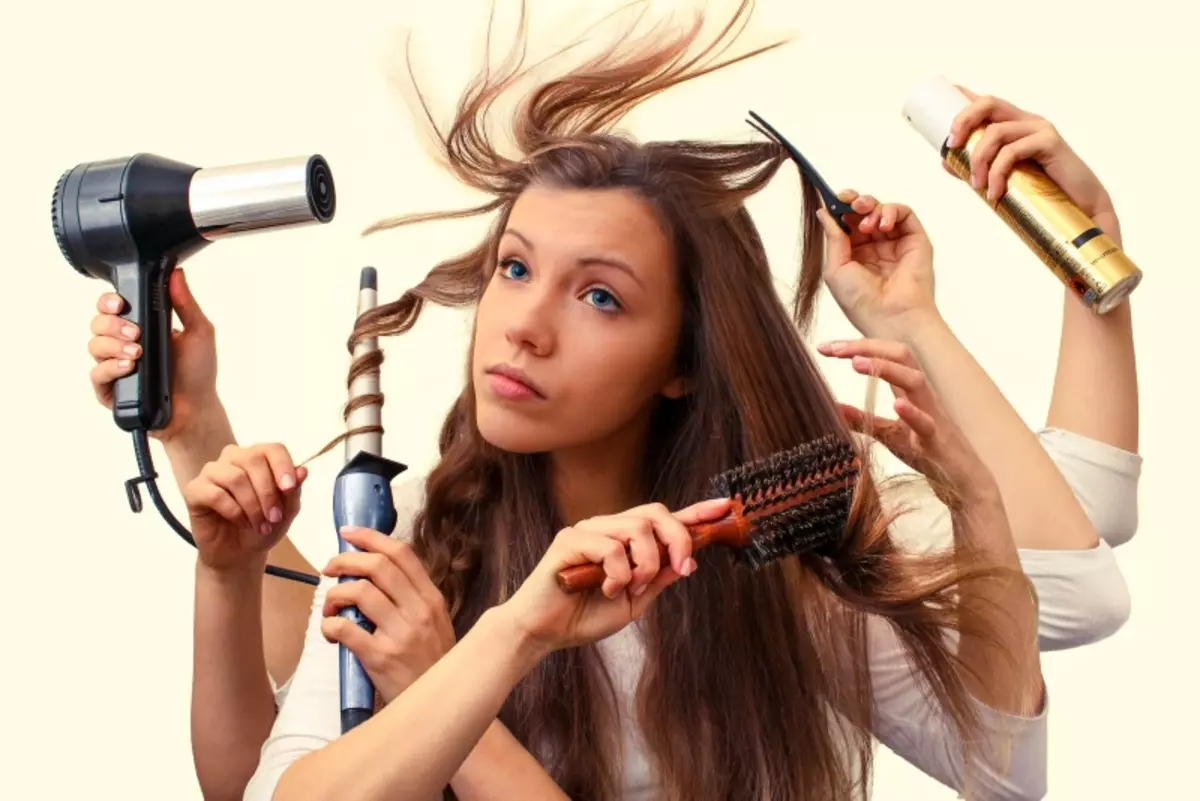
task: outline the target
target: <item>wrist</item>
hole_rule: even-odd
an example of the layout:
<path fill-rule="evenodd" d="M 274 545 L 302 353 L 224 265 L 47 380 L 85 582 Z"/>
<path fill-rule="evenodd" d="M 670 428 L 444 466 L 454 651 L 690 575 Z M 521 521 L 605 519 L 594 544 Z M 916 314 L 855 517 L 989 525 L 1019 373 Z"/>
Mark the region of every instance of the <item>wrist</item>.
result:
<path fill-rule="evenodd" d="M 196 567 L 196 580 L 198 585 L 203 585 L 224 592 L 239 594 L 247 592 L 256 593 L 261 589 L 268 556 L 264 553 L 251 555 L 231 565 L 213 565 L 204 561 L 202 556 L 197 558 Z"/>
<path fill-rule="evenodd" d="M 522 676 L 531 670 L 555 649 L 542 638 L 533 633 L 523 620 L 519 610 L 509 601 L 500 604 L 486 611 L 481 617 L 480 622 L 496 635 L 498 641 L 506 643 Z"/>
<path fill-rule="evenodd" d="M 902 342 L 915 352 L 917 348 L 929 341 L 945 335 L 950 330 L 948 325 L 935 306 L 929 308 L 915 309 L 895 317 L 889 323 L 889 338 Z"/>
<path fill-rule="evenodd" d="M 214 445 L 218 451 L 226 445 L 233 442 L 232 430 L 222 401 L 215 391 L 210 394 L 189 401 L 189 407 L 195 412 L 186 423 L 178 428 L 170 426 L 156 433 L 157 438 L 167 451 L 182 454 L 188 454 L 201 451 Z"/>

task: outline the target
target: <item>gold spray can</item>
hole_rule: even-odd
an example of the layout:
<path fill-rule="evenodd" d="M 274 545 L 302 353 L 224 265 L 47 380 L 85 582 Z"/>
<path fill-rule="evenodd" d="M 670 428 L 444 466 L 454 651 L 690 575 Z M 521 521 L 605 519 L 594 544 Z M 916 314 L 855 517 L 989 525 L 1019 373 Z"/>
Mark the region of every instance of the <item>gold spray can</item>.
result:
<path fill-rule="evenodd" d="M 1028 161 L 1017 164 L 1010 174 L 1005 194 L 991 208 L 1048 268 L 1093 311 L 1104 315 L 1123 302 L 1142 281 L 1142 271 L 1109 236 L 1099 229 L 1094 223 L 1038 165 Z M 938 77 L 919 86 L 904 104 L 903 114 L 912 126 L 939 151 L 946 164 L 962 180 L 969 182 L 971 152 L 983 135 L 986 125 L 972 132 L 965 144 L 957 148 L 947 148 L 946 143 L 953 120 L 971 101 L 948 80 Z M 975 192 L 986 200 L 986 187 Z"/>

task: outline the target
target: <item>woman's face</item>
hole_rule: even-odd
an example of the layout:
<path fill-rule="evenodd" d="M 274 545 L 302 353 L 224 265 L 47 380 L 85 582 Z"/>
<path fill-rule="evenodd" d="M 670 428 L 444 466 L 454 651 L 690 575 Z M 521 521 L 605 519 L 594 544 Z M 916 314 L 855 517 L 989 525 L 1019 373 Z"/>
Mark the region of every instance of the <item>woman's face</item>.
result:
<path fill-rule="evenodd" d="M 673 372 L 682 316 L 682 301 L 672 244 L 649 203 L 629 190 L 574 190 L 532 186 L 516 200 L 498 245 L 498 265 L 478 304 L 472 361 L 478 427 L 485 439 L 501 449 L 523 453 L 549 452 L 598 443 L 645 421 L 658 396 L 680 397 L 685 382 Z"/>

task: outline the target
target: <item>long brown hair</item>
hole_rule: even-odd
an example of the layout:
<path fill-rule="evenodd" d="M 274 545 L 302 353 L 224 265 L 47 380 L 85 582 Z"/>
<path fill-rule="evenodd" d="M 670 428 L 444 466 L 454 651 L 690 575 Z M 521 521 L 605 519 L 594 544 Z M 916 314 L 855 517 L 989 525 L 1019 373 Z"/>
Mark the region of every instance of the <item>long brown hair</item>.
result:
<path fill-rule="evenodd" d="M 676 243 L 686 311 L 680 365 L 696 382 L 690 395 L 658 407 L 643 482 L 644 496 L 676 509 L 705 496 L 708 478 L 724 470 L 831 432 L 851 436 L 797 329 L 807 325 L 819 283 L 820 239 L 811 221 L 815 195 L 807 184 L 802 278 L 791 317 L 775 291 L 762 241 L 743 203 L 773 177 L 787 157 L 774 142 L 637 142 L 613 129 L 631 107 L 662 90 L 783 44 L 727 55 L 753 5 L 745 0 L 722 31 L 693 55 L 701 21 L 677 37 L 628 38 L 620 45 L 532 90 L 517 109 L 511 134 L 521 158 L 503 156 L 490 137 L 493 106 L 522 76 L 522 44 L 500 69 L 486 72 L 464 92 L 450 128 L 437 134 L 444 163 L 457 178 L 494 199 L 473 209 L 390 218 L 370 227 L 373 232 L 421 221 L 495 213 L 492 232 L 469 251 L 437 265 L 418 286 L 360 318 L 349 342 L 410 330 L 426 302 L 457 308 L 476 304 L 496 267 L 497 238 L 515 199 L 532 183 L 572 188 L 628 187 L 648 198 Z M 647 659 L 637 691 L 639 722 L 666 799 L 850 799 L 871 772 L 872 702 L 865 626 L 868 614 L 888 620 L 939 704 L 965 734 L 975 726 L 968 695 L 945 633 L 973 623 L 957 611 L 954 596 L 971 574 L 953 555 L 907 556 L 892 543 L 877 489 L 865 469 L 842 548 L 830 558 L 789 558 L 751 574 L 718 551 L 701 552 L 699 572 L 661 597 L 644 619 Z M 441 459 L 427 479 L 425 504 L 414 523 L 414 546 L 447 601 L 460 636 L 488 608 L 510 596 L 535 566 L 563 521 L 556 520 L 543 457 L 503 453 L 483 440 L 475 424 L 474 394 L 468 370 L 466 387 L 445 419 L 440 438 Z M 500 719 L 542 762 L 564 791 L 573 799 L 613 799 L 620 786 L 612 685 L 594 646 L 554 653 L 514 689 Z M 352 373 L 379 367 L 377 359 L 352 366 Z M 835 716 L 851 725 L 835 729 Z"/>

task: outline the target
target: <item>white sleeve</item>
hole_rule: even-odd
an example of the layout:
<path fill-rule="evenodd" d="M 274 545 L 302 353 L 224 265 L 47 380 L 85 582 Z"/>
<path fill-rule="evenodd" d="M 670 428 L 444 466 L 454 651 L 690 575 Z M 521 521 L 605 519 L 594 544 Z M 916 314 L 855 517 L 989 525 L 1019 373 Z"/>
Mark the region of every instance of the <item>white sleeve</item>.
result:
<path fill-rule="evenodd" d="M 244 793 L 243 801 L 270 801 L 283 774 L 292 764 L 308 753 L 319 750 L 341 736 L 340 704 L 339 645 L 327 642 L 321 632 L 325 595 L 337 580 L 323 577 L 314 595 L 301 655 L 294 673 L 277 694 L 279 709 L 274 725 L 261 750 L 259 764 Z M 423 479 L 410 479 L 394 490 L 394 502 L 399 523 L 392 537 L 403 539 L 411 538 L 412 518 L 420 507 L 424 483 Z"/>
<path fill-rule="evenodd" d="M 259 764 L 244 793 L 243 801 L 270 801 L 280 779 L 287 768 L 307 753 L 318 750 L 340 736 L 340 718 L 338 645 L 327 642 L 321 633 L 322 612 L 326 593 L 336 580 L 323 578 L 315 593 L 302 652 L 296 668 L 286 687 L 287 691 L 271 731 L 261 750 Z"/>
<path fill-rule="evenodd" d="M 982 727 L 981 738 L 991 745 L 985 754 L 977 743 L 969 764 L 964 760 L 963 741 L 949 717 L 937 706 L 908 660 L 904 648 L 888 622 L 876 616 L 868 619 L 871 679 L 874 696 L 874 725 L 876 738 L 896 754 L 942 784 L 977 801 L 1036 801 L 1047 794 L 1048 701 L 1044 696 L 1040 714 L 1027 718 L 999 712 L 972 698 Z"/>
<path fill-rule="evenodd" d="M 1048 429 L 1038 435 L 1101 537 L 1096 547 L 1085 550 L 1017 549 L 1021 565 L 1037 591 L 1039 606 L 1038 634 L 1041 651 L 1065 650 L 1097 642 L 1114 634 L 1128 621 L 1131 609 L 1130 594 L 1111 544 L 1129 540 L 1136 527 L 1137 514 L 1136 497 L 1141 458 L 1133 454 L 1067 431 Z M 889 496 L 899 498 L 905 511 L 892 526 L 900 547 L 917 550 L 952 546 L 953 536 L 949 512 L 920 476 L 905 480 L 903 494 L 892 488 Z"/>
<path fill-rule="evenodd" d="M 1038 432 L 1039 439 L 1069 484 L 1102 539 L 1114 548 L 1129 541 L 1135 534 L 1138 523 L 1138 487 L 1143 461 L 1141 455 L 1062 429 L 1048 428 Z"/>

